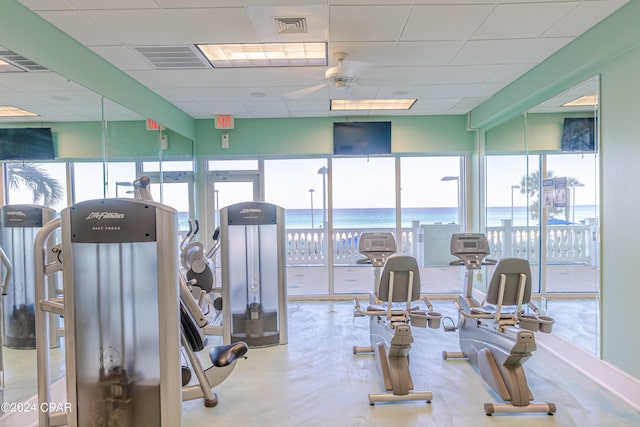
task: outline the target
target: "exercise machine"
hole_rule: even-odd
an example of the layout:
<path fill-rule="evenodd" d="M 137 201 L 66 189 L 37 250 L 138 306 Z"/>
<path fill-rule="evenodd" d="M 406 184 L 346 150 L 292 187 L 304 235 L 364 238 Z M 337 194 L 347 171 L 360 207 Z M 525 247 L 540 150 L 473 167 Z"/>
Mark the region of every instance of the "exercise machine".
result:
<path fill-rule="evenodd" d="M 0 263 L 3 268 L 3 279 L 0 285 L 0 311 L 3 307 L 2 300 L 7 293 L 12 273 L 12 267 L 10 261 L 0 246 Z M 2 335 L 0 332 L 0 403 L 4 403 L 5 380 L 4 375 L 4 358 L 2 340 Z M 2 317 L 0 314 L 0 324 L 2 321 Z"/>
<path fill-rule="evenodd" d="M 13 268 L 13 273 L 5 296 L 3 300 L 3 328 L 4 346 L 15 349 L 35 349 L 36 345 L 35 316 L 35 294 L 33 262 L 34 258 L 33 245 L 36 234 L 44 224 L 54 218 L 56 213 L 53 209 L 35 205 L 5 205 L 0 210 L 0 244 Z M 51 347 L 58 347 L 60 343 L 59 338 L 62 333 L 59 316 L 53 321 L 49 332 Z M 47 285 L 52 293 L 57 291 L 57 277 L 52 275 L 47 279 Z M 52 248 L 55 244 L 55 235 L 47 243 Z"/>
<path fill-rule="evenodd" d="M 60 217 L 45 224 L 37 235 L 35 243 L 36 253 L 35 267 L 37 308 L 36 319 L 38 378 L 38 402 L 51 406 L 50 365 L 47 334 L 40 338 L 48 323 L 47 311 L 64 315 L 66 331 L 66 401 L 59 411 L 39 411 L 39 427 L 61 426 L 130 427 L 142 425 L 152 427 L 172 427 L 181 425 L 181 401 L 200 397 L 205 398 L 205 406 L 215 406 L 217 398 L 209 385 L 216 382 L 213 370 L 204 370 L 196 353 L 200 348 L 188 333 L 199 328 L 191 323 L 192 317 L 180 298 L 183 292 L 176 260 L 177 234 L 177 212 L 172 208 L 146 200 L 120 199 L 102 199 L 82 202 L 63 210 Z M 244 354 L 240 345 L 236 347 L 214 347 L 209 351 L 213 366 L 228 366 Z M 64 300 L 49 299 L 46 287 L 42 285 L 45 275 L 60 268 L 63 273 Z M 186 349 L 200 385 L 183 387 L 180 353 L 181 347 Z M 53 263 L 49 263 L 44 243 L 57 228 L 61 229 L 62 242 L 60 254 Z"/>
<path fill-rule="evenodd" d="M 227 344 L 232 342 L 243 341 L 250 346 L 260 347 L 287 343 L 287 304 L 285 263 L 286 255 L 284 216 L 284 208 L 264 202 L 244 202 L 225 207 L 220 210 L 221 269 L 223 304 L 223 342 Z"/>
<path fill-rule="evenodd" d="M 557 410 L 554 403 L 532 403 L 533 396 L 528 386 L 523 366 L 536 349 L 535 331 L 550 332 L 553 319 L 540 314 L 539 310 L 531 301 L 531 274 L 529 262 L 525 259 L 507 258 L 497 261 L 486 258 L 490 253 L 489 244 L 485 235 L 477 233 L 452 234 L 450 246 L 451 254 L 458 258 L 449 264 L 465 266 L 467 279 L 465 291 L 454 303 L 459 313 L 457 324 L 451 318 L 451 325 L 444 325 L 445 332 L 458 331 L 461 352 L 443 352 L 443 359 L 467 358 L 491 388 L 505 403 L 485 403 L 484 408 L 486 415 L 501 412 L 544 412 L 551 415 Z M 473 296 L 473 274 L 485 265 L 496 265 L 490 280 L 485 302 L 481 303 Z M 530 314 L 525 313 L 525 306 L 530 310 Z"/>
<path fill-rule="evenodd" d="M 354 354 L 373 353 L 378 371 L 383 382 L 386 393 L 373 393 L 368 395 L 370 405 L 381 402 L 424 400 L 428 403 L 432 400 L 432 392 L 424 391 L 414 391 L 409 364 L 409 355 L 413 341 L 410 326 L 439 328 L 440 324 L 441 314 L 433 312 L 432 305 L 426 297 L 422 298 L 428 310 L 421 310 L 416 303 L 420 301 L 420 272 L 415 258 L 410 256 L 393 255 L 396 251 L 395 240 L 392 233 L 362 233 L 359 242 L 359 251 L 367 257 L 358 263 L 370 263 L 374 268 L 374 286 L 369 305 L 364 309 L 355 298 L 354 316 L 368 316 L 370 320 L 370 346 L 363 347 L 353 346 Z"/>
<path fill-rule="evenodd" d="M 199 230 L 199 223 L 197 219 L 193 221 L 189 220 L 189 230 L 182 240 L 180 246 L 181 273 L 194 298 L 197 301 L 208 321 L 204 329 L 205 335 L 223 336 L 222 325 L 222 289 L 216 285 L 216 267 L 214 258 L 220 247 L 219 237 L 220 231 L 219 226 L 212 235 L 213 245 L 207 250 L 201 242 L 193 241 Z"/>

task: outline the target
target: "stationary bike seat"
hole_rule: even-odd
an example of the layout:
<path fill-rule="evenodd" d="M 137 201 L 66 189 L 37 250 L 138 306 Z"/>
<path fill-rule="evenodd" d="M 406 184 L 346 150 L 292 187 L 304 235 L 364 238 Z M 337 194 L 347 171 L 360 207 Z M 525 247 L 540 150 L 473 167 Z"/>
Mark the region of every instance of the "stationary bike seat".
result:
<path fill-rule="evenodd" d="M 210 349 L 209 356 L 210 354 L 210 359 L 214 366 L 219 367 L 227 366 L 234 362 L 238 358 L 244 356 L 248 350 L 248 345 L 244 342 L 241 341 L 227 345 L 216 346 Z"/>

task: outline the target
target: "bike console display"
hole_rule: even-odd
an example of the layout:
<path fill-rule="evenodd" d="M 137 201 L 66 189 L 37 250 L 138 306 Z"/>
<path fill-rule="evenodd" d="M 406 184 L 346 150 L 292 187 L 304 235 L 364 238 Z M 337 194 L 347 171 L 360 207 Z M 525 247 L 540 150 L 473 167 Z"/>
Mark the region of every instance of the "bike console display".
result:
<path fill-rule="evenodd" d="M 450 247 L 451 254 L 459 258 L 459 259 L 451 262 L 450 265 L 464 265 L 469 269 L 480 269 L 486 256 L 490 255 L 490 250 L 488 241 L 485 235 L 481 233 L 461 233 L 452 235 Z"/>
<path fill-rule="evenodd" d="M 379 267 L 383 266 L 387 258 L 397 252 L 396 245 L 393 233 L 385 232 L 365 232 L 361 234 L 359 241 L 359 252 L 366 256 L 366 259 L 356 261 L 361 264 L 366 263 L 370 263 L 375 267 Z"/>

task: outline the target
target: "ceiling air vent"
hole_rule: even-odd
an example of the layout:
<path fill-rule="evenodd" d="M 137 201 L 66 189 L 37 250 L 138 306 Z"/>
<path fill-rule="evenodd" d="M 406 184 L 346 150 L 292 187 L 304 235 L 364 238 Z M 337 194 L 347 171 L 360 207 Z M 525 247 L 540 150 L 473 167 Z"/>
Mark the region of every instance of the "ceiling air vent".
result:
<path fill-rule="evenodd" d="M 307 27 L 306 18 L 302 17 L 281 17 L 279 18 L 275 18 L 276 32 L 279 34 L 306 33 L 307 33 Z"/>
<path fill-rule="evenodd" d="M 0 46 L 0 59 L 1 59 L 23 70 L 30 71 L 49 71 L 46 67 L 40 65 L 10 50 Z"/>
<path fill-rule="evenodd" d="M 197 51 L 193 46 L 184 45 L 178 46 L 140 46 L 134 48 L 142 55 L 157 69 L 194 69 L 211 68 L 208 62 Z"/>

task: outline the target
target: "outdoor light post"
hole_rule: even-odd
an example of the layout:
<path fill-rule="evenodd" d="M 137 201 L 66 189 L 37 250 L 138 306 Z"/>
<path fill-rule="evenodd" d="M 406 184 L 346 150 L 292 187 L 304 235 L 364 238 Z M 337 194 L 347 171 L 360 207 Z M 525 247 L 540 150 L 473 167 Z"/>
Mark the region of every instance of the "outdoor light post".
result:
<path fill-rule="evenodd" d="M 326 229 L 327 225 L 327 221 L 326 198 L 326 182 L 328 170 L 325 166 L 322 166 L 318 171 L 318 175 L 322 175 L 323 183 L 322 192 L 323 214 L 323 229 Z"/>
<path fill-rule="evenodd" d="M 576 187 L 584 187 L 585 185 L 581 183 L 578 182 L 572 186 L 572 197 L 571 201 L 572 207 L 572 222 L 576 223 L 575 222 L 575 205 L 576 207 L 575 191 Z"/>
<path fill-rule="evenodd" d="M 311 227 L 313 230 L 314 226 L 314 219 L 313 200 L 313 196 L 314 190 L 312 187 L 310 190 L 309 188 L 310 197 L 311 215 Z"/>
<path fill-rule="evenodd" d="M 512 185 L 511 188 L 511 222 L 513 226 L 514 216 L 514 191 L 515 189 L 519 189 L 522 188 L 518 185 Z"/>
<path fill-rule="evenodd" d="M 445 176 L 441 178 L 441 181 L 456 181 L 457 197 L 457 207 L 458 225 L 461 226 L 461 215 L 462 215 L 460 207 L 461 207 L 460 198 L 460 177 L 458 176 Z"/>

